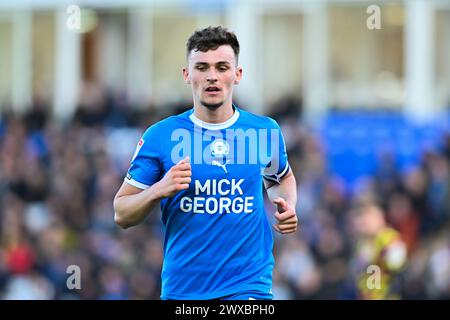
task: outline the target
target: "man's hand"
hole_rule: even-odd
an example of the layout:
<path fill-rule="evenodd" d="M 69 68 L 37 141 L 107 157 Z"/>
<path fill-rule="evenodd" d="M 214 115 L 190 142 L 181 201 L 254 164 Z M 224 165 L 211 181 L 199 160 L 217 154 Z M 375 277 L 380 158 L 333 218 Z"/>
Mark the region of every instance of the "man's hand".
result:
<path fill-rule="evenodd" d="M 294 208 L 293 208 L 282 198 L 279 197 L 272 201 L 277 207 L 277 211 L 275 214 L 275 218 L 279 221 L 275 224 L 273 224 L 273 228 L 278 232 L 284 234 L 294 233 L 297 229 L 298 219 Z"/>
<path fill-rule="evenodd" d="M 171 168 L 161 180 L 154 185 L 157 187 L 159 197 L 161 198 L 172 197 L 177 193 L 182 190 L 188 189 L 192 174 L 191 170 L 191 166 L 189 161 L 189 157 L 186 157 Z"/>

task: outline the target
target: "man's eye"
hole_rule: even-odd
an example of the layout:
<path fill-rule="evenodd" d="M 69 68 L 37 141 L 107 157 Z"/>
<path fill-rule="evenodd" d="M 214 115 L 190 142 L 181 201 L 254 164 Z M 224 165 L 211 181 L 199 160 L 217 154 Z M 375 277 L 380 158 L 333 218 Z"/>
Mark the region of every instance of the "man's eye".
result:
<path fill-rule="evenodd" d="M 196 69 L 200 71 L 203 71 L 207 69 L 203 66 L 197 66 Z"/>
<path fill-rule="evenodd" d="M 224 66 L 223 67 L 219 67 L 220 72 L 221 71 L 225 71 L 229 69 L 228 68 Z"/>

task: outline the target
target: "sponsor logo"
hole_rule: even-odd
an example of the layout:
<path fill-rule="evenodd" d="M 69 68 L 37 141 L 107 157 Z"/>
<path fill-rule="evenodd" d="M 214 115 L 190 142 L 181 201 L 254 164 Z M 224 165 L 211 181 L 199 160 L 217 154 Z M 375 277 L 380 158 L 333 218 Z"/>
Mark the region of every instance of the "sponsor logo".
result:
<path fill-rule="evenodd" d="M 134 154 L 131 161 L 133 161 L 136 157 L 139 152 L 145 141 L 144 142 L 143 138 L 141 138 L 138 143 Z"/>

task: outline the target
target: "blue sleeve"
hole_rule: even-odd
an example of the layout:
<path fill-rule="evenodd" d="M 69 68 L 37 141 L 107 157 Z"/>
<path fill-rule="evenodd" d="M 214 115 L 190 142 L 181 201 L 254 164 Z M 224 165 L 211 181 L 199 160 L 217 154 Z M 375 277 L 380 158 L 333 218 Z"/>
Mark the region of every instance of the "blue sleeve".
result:
<path fill-rule="evenodd" d="M 131 161 L 131 164 L 126 176 L 125 181 L 134 186 L 141 189 L 146 189 L 161 179 L 162 172 L 161 157 L 160 140 L 157 135 L 155 127 L 149 127 L 143 135 L 137 144 L 136 149 Z"/>
<path fill-rule="evenodd" d="M 285 142 L 281 129 L 277 122 L 273 119 L 269 118 L 271 122 L 271 134 L 269 134 L 270 140 L 271 160 L 265 168 L 263 177 L 267 180 L 278 183 L 289 171 L 290 165 L 289 167 L 288 159 Z"/>

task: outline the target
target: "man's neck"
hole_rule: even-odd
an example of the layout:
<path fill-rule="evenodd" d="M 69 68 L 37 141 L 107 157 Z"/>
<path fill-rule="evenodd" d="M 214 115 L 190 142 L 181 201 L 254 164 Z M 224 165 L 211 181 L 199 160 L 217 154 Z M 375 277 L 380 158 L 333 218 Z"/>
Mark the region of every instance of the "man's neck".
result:
<path fill-rule="evenodd" d="M 211 110 L 206 107 L 199 104 L 194 104 L 194 115 L 199 119 L 205 122 L 210 123 L 222 123 L 226 121 L 232 117 L 234 113 L 234 109 L 232 103 L 230 102 L 223 105 L 216 109 Z"/>

